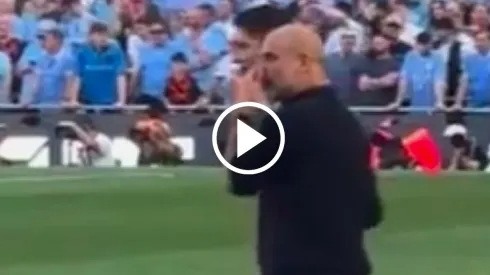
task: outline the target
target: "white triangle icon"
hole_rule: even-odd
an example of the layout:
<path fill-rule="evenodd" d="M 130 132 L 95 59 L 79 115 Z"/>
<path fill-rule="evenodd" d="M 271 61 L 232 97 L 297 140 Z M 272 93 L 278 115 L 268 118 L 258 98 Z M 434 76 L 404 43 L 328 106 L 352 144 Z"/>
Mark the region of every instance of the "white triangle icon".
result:
<path fill-rule="evenodd" d="M 265 140 L 267 138 L 249 126 L 245 123 L 238 119 L 237 120 L 237 157 L 239 157 Z"/>

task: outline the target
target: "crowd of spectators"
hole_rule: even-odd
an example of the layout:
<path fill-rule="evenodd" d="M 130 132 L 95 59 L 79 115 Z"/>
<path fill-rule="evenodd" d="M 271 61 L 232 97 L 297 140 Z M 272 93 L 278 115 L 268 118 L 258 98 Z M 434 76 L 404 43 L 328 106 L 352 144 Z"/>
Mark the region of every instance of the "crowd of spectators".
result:
<path fill-rule="evenodd" d="M 395 109 L 401 106 L 412 106 L 456 110 L 463 107 L 490 107 L 490 19 L 487 1 L 429 0 L 284 0 L 276 1 L 232 0 L 2 0 L 0 6 L 0 104 L 18 104 L 22 106 L 37 104 L 76 106 L 81 104 L 90 105 L 162 104 L 185 105 L 227 104 L 229 100 L 229 79 L 232 66 L 228 53 L 230 47 L 241 46 L 228 41 L 233 38 L 233 16 L 236 11 L 266 2 L 280 6 L 298 21 L 315 28 L 325 42 L 325 66 L 329 77 L 338 90 L 340 98 L 350 105 L 373 106 Z"/>

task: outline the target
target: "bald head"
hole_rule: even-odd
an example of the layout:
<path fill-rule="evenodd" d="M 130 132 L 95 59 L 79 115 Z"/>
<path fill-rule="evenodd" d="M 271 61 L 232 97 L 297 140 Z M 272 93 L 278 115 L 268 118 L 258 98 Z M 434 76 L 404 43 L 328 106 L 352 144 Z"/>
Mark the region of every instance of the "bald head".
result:
<path fill-rule="evenodd" d="M 263 44 L 261 54 L 263 58 L 263 65 L 265 74 L 264 79 L 265 83 L 276 92 L 275 97 L 279 99 L 287 97 L 295 93 L 313 86 L 322 84 L 326 81 L 323 66 L 323 46 L 319 35 L 310 28 L 302 24 L 289 24 L 278 28 L 267 35 Z"/>
<path fill-rule="evenodd" d="M 303 56 L 309 59 L 318 61 L 322 59 L 323 53 L 323 47 L 321 39 L 318 34 L 308 27 L 301 24 L 294 23 L 286 25 L 275 30 L 266 36 L 263 46 L 263 53 L 278 51 L 282 51 L 286 54 L 294 55 L 298 57 Z"/>

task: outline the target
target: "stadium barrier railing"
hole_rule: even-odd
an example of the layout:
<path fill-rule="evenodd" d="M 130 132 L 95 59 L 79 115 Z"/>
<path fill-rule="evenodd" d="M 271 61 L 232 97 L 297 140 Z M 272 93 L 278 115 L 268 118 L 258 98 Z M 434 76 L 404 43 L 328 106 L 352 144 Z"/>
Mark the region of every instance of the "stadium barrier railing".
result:
<path fill-rule="evenodd" d="M 52 104 L 43 104 L 24 106 L 16 104 L 0 104 L 0 111 L 5 110 L 17 110 L 15 111 L 30 110 L 66 110 L 95 111 L 108 111 L 112 110 L 117 111 L 117 110 L 126 111 L 142 111 L 148 109 L 148 107 L 144 105 L 126 105 L 122 106 L 102 105 L 88 105 L 68 106 Z M 385 107 L 359 106 L 353 106 L 348 108 L 352 111 L 362 113 L 384 113 L 388 112 L 397 113 L 444 113 L 451 112 L 428 107 L 407 107 L 395 109 L 388 109 Z M 169 111 L 182 112 L 190 112 L 198 110 L 204 111 L 217 112 L 223 111 L 230 106 L 228 105 L 168 105 L 167 107 Z M 458 112 L 475 114 L 480 113 L 484 114 L 486 113 L 490 114 L 490 107 L 484 107 L 482 108 L 461 108 Z"/>

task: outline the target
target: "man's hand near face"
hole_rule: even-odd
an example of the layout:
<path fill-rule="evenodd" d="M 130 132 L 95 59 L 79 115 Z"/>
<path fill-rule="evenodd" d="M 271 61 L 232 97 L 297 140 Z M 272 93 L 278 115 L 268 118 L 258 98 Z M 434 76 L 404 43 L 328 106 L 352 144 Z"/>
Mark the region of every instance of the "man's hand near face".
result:
<path fill-rule="evenodd" d="M 266 100 L 263 90 L 262 83 L 262 75 L 257 68 L 253 68 L 242 74 L 236 74 L 231 78 L 232 98 L 232 103 L 235 104 L 246 102 L 255 102 L 265 104 Z M 225 154 L 225 158 L 229 160 L 233 159 L 236 155 L 237 126 L 235 122 L 237 119 L 244 120 L 249 120 L 257 114 L 258 109 L 251 107 L 243 107 L 231 113 L 233 123 L 232 124 L 228 136 Z"/>
<path fill-rule="evenodd" d="M 244 74 L 237 74 L 233 76 L 231 81 L 232 89 L 232 99 L 234 104 L 245 102 L 255 102 L 263 104 L 267 102 L 263 89 L 262 82 L 262 71 L 255 67 L 250 69 Z"/>

